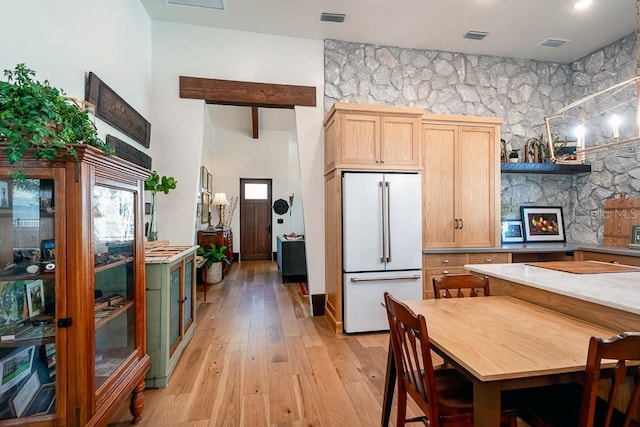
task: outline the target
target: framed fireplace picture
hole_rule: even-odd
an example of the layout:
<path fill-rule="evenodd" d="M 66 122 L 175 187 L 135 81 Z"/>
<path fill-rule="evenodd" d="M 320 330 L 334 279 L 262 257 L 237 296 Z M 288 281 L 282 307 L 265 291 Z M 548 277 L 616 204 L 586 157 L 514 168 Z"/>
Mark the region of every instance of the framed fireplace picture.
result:
<path fill-rule="evenodd" d="M 527 242 L 566 242 L 563 218 L 562 207 L 551 207 L 521 206 L 521 215 L 524 232 L 524 240 Z"/>

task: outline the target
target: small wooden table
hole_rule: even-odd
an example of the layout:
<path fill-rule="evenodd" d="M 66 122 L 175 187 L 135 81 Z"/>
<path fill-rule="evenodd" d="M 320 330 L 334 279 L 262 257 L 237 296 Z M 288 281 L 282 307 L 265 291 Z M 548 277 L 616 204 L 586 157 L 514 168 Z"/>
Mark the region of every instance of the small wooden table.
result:
<path fill-rule="evenodd" d="M 492 296 L 479 298 L 435 299 L 405 302 L 414 312 L 425 316 L 432 348 L 472 380 L 474 387 L 474 426 L 479 427 L 499 427 L 501 391 L 506 390 L 580 381 L 584 374 L 589 340 L 591 336 L 610 338 L 621 332 L 594 324 L 533 304 L 507 296 Z M 392 354 L 390 354 L 384 402 L 382 423 L 386 426 L 389 418 L 395 375 L 395 367 Z"/>

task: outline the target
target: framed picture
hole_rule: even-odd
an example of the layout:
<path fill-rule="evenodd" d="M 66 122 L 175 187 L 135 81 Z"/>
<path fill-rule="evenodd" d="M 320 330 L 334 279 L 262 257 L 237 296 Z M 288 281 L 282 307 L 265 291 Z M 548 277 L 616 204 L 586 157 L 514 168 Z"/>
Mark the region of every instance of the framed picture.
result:
<path fill-rule="evenodd" d="M 635 249 L 640 249 L 640 225 L 633 225 L 631 230 L 631 234 L 630 243 L 629 247 Z"/>
<path fill-rule="evenodd" d="M 34 317 L 44 312 L 44 289 L 42 280 L 37 280 L 26 283 L 28 309 L 29 317 Z"/>
<path fill-rule="evenodd" d="M 145 215 L 149 215 L 151 214 L 152 206 L 151 202 L 145 202 Z"/>
<path fill-rule="evenodd" d="M 201 166 L 201 171 L 200 178 L 201 188 L 204 190 L 209 190 L 208 183 L 208 171 L 206 167 L 205 166 Z"/>
<path fill-rule="evenodd" d="M 55 258 L 55 241 L 52 239 L 46 239 L 41 241 L 41 256 L 43 260 L 54 260 Z"/>
<path fill-rule="evenodd" d="M 6 180 L 2 179 L 4 180 L 0 180 L 0 210 L 6 210 L 12 208 L 12 199 L 11 192 L 12 188 L 10 180 Z"/>
<path fill-rule="evenodd" d="M 523 242 L 524 240 L 523 230 L 522 226 L 522 222 L 518 220 L 506 220 L 502 222 L 501 229 L 502 243 L 510 243 Z"/>
<path fill-rule="evenodd" d="M 213 187 L 213 181 L 212 174 L 208 173 L 207 176 L 207 188 L 210 193 L 212 193 Z"/>
<path fill-rule="evenodd" d="M 209 193 L 204 193 L 203 191 L 202 196 L 202 202 L 201 219 L 201 223 L 207 223 L 208 221 L 210 205 L 210 197 Z"/>
<path fill-rule="evenodd" d="M 54 207 L 54 180 L 42 179 L 40 182 L 39 197 L 40 195 L 40 212 L 52 212 Z"/>
<path fill-rule="evenodd" d="M 524 240 L 527 242 L 562 242 L 566 241 L 563 220 L 562 207 L 547 207 L 521 206 L 520 210 L 524 232 Z"/>

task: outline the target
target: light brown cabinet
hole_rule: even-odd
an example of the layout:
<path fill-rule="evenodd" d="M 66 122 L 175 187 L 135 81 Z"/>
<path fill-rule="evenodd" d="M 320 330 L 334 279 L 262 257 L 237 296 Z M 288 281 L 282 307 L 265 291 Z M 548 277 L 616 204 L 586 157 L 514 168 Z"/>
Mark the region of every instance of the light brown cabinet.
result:
<path fill-rule="evenodd" d="M 0 187 L 6 199 L 0 214 L 0 283 L 3 305 L 2 324 L 9 327 L 26 326 L 23 334 L 13 336 L 3 329 L 0 345 L 0 359 L 3 375 L 0 387 L 0 425 L 72 426 L 104 425 L 125 399 L 129 399 L 134 423 L 142 416 L 144 379 L 151 362 L 146 353 L 144 240 L 143 233 L 143 183 L 149 171 L 88 146 L 78 146 L 77 158 L 66 156 L 48 162 L 26 158 L 21 167 L 27 179 L 11 179 L 16 166 L 10 165 L 4 152 L 0 156 Z"/>
<path fill-rule="evenodd" d="M 326 296 L 325 301 L 325 316 L 337 332 L 342 332 L 343 327 L 342 322 L 342 245 L 341 238 L 342 234 L 341 209 L 341 173 L 337 169 L 325 176 L 325 292 Z"/>
<path fill-rule="evenodd" d="M 640 266 L 640 257 L 633 256 L 629 255 L 625 255 L 602 253 L 587 251 L 576 251 L 574 254 L 576 261 L 589 261 L 589 260 L 605 262 L 635 266 Z"/>
<path fill-rule="evenodd" d="M 324 122 L 325 132 L 324 154 L 325 158 L 325 174 L 335 169 L 398 170 L 421 170 L 421 162 L 419 138 L 420 118 L 423 112 L 422 108 L 336 103 L 327 114 Z"/>
<path fill-rule="evenodd" d="M 496 118 L 444 115 L 424 115 L 422 123 L 423 191 L 423 245 L 430 248 L 465 247 L 492 247 L 500 244 L 499 210 L 500 190 L 499 145 L 501 120 Z"/>
<path fill-rule="evenodd" d="M 465 274 L 470 274 L 464 267 L 465 264 L 488 264 L 511 263 L 511 253 L 505 252 L 492 252 L 488 253 L 451 253 L 423 254 L 423 298 L 434 298 L 432 280 L 438 278 L 448 275 Z"/>

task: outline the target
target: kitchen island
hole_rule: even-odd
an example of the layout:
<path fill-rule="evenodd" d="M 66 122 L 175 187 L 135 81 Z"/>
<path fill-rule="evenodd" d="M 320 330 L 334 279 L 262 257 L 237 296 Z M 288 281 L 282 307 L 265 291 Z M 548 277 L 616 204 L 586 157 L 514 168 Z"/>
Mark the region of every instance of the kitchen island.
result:
<path fill-rule="evenodd" d="M 559 311 L 588 321 L 619 330 L 640 330 L 640 272 L 625 272 L 586 274 L 570 273 L 532 266 L 525 263 L 509 263 L 507 264 L 468 264 L 463 267 L 469 271 L 489 277 L 492 295 L 508 295 Z"/>

